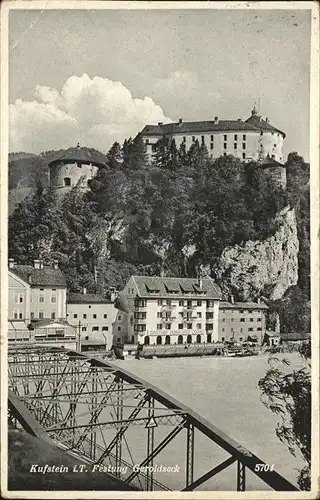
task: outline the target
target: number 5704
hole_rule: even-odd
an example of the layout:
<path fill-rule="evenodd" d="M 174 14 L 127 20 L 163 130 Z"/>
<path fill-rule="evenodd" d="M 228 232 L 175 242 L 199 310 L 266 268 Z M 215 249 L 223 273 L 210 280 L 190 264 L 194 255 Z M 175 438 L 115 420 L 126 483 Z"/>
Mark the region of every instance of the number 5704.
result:
<path fill-rule="evenodd" d="M 273 471 L 274 469 L 274 464 L 255 464 L 255 470 L 256 472 L 263 471 Z"/>

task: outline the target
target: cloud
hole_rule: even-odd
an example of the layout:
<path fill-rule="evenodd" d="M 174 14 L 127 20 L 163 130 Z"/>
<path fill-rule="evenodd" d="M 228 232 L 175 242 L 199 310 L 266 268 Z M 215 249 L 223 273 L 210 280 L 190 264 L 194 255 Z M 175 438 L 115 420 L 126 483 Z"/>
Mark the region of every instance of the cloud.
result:
<path fill-rule="evenodd" d="M 106 152 L 114 141 L 122 141 L 130 136 L 134 137 L 147 123 L 170 122 L 170 118 L 166 117 L 161 108 L 149 96 L 143 99 L 133 98 L 130 90 L 118 82 L 96 76 L 91 79 L 86 73 L 81 76 L 72 76 L 67 79 L 60 92 L 47 86 L 37 86 L 34 92 L 34 100 L 29 102 L 18 100 L 10 106 L 10 151 L 25 151 L 38 153 L 45 150 L 65 148 L 75 145 L 80 139 L 81 144 Z"/>

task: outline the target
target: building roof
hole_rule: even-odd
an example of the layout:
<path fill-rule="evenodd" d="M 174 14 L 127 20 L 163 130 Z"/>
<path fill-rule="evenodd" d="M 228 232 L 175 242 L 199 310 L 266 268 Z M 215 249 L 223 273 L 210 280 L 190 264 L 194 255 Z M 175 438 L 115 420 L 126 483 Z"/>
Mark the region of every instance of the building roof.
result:
<path fill-rule="evenodd" d="M 259 309 L 257 310 L 264 309 L 268 309 L 268 306 L 263 302 L 258 303 L 256 302 L 233 302 L 235 303 L 227 302 L 224 301 L 219 303 L 219 308 L 222 309 Z"/>
<path fill-rule="evenodd" d="M 260 116 L 259 117 L 253 109 L 251 117 L 244 121 L 239 119 L 237 120 L 217 120 L 201 121 L 183 122 L 153 125 L 146 125 L 141 132 L 141 135 L 146 136 L 157 136 L 188 133 L 215 132 L 232 131 L 236 132 L 238 131 L 242 132 L 249 131 L 273 131 L 282 134 L 284 138 L 285 136 L 284 132 L 272 126 L 269 122 L 262 120 Z"/>
<path fill-rule="evenodd" d="M 199 282 L 197 278 L 160 277 L 154 276 L 132 276 L 133 279 L 137 288 L 137 295 L 140 297 L 185 297 L 187 298 L 193 296 L 211 299 L 221 300 L 221 292 L 218 286 L 210 277 L 202 278 L 202 288 L 199 287 Z"/>
<path fill-rule="evenodd" d="M 282 340 L 287 341 L 309 340 L 310 340 L 312 334 L 303 332 L 301 333 L 293 333 L 289 332 L 291 333 L 281 333 Z"/>
<path fill-rule="evenodd" d="M 90 303 L 101 304 L 112 304 L 113 302 L 99 294 L 87 293 L 76 293 L 72 292 L 67 295 L 67 303 L 72 304 L 86 304 Z"/>
<path fill-rule="evenodd" d="M 272 158 L 269 156 L 266 157 L 260 160 L 258 160 L 258 164 L 264 168 L 276 167 L 280 167 L 285 168 L 285 165 L 282 164 L 273 158 Z"/>
<path fill-rule="evenodd" d="M 50 328 L 68 327 L 75 328 L 74 326 L 69 324 L 66 320 L 62 319 L 44 319 L 40 320 L 33 320 L 32 323 L 35 329 L 40 328 L 46 328 L 52 327 Z"/>
<path fill-rule="evenodd" d="M 10 268 L 10 272 L 11 272 L 20 278 L 31 286 L 52 286 L 65 287 L 67 286 L 64 274 L 60 269 L 55 269 L 49 266 L 45 266 L 41 269 L 36 269 L 31 265 L 21 265 L 15 264 L 13 268 Z"/>
<path fill-rule="evenodd" d="M 84 164 L 92 164 L 98 166 L 106 166 L 106 158 L 103 154 L 96 150 L 78 146 L 76 147 L 72 147 L 58 154 L 49 164 L 49 166 L 53 166 L 56 163 L 61 163 L 78 162 Z"/>

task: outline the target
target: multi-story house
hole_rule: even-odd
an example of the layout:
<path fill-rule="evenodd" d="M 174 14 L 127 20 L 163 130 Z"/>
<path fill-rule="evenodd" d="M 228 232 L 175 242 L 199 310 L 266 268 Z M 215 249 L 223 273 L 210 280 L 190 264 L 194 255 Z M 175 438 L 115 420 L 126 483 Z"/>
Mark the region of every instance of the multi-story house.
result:
<path fill-rule="evenodd" d="M 268 306 L 262 302 L 234 302 L 232 298 L 231 302 L 220 302 L 219 307 L 219 341 L 233 341 L 240 342 L 249 340 L 256 341 L 261 344 L 265 334 L 266 324 L 266 320 L 265 316 Z"/>
<path fill-rule="evenodd" d="M 43 265 L 42 260 L 34 260 L 34 265 L 18 265 L 10 258 L 8 274 L 9 289 L 8 312 L 8 340 L 15 341 L 59 341 L 59 345 L 65 340 L 72 341 L 76 339 L 74 329 L 66 322 L 66 301 L 67 287 L 65 278 L 56 261 L 51 266 Z"/>
<path fill-rule="evenodd" d="M 150 158 L 156 150 L 156 145 L 159 140 L 163 138 L 174 139 L 178 148 L 183 144 L 187 151 L 195 141 L 206 145 L 208 151 L 214 159 L 221 156 L 232 155 L 244 161 L 248 161 L 252 160 L 257 161 L 264 158 L 269 158 L 281 163 L 283 160 L 283 141 L 285 137 L 285 133 L 270 124 L 268 118 L 262 120 L 254 106 L 249 118 L 245 120 L 240 119 L 234 120 L 221 120 L 217 117 L 210 121 L 185 122 L 180 118 L 178 123 L 174 123 L 164 124 L 160 122 L 156 125 L 146 125 L 140 133 L 143 141 L 146 145 L 148 154 Z"/>
<path fill-rule="evenodd" d="M 124 328 L 123 324 L 126 314 L 124 311 L 119 311 L 115 306 L 113 301 L 105 298 L 99 294 L 87 293 L 85 287 L 81 293 L 69 293 L 67 299 L 67 314 L 68 322 L 76 328 L 79 336 L 80 340 L 93 341 L 99 341 L 104 340 L 107 350 L 111 349 L 114 335 L 121 335 Z"/>
<path fill-rule="evenodd" d="M 221 295 L 220 289 L 209 276 L 200 279 L 192 278 L 185 278 L 138 276 L 131 276 L 124 289 L 119 295 L 120 308 L 128 313 L 127 335 L 123 337 L 123 341 L 138 344 L 186 344 L 218 341 L 218 324 L 219 302 Z"/>

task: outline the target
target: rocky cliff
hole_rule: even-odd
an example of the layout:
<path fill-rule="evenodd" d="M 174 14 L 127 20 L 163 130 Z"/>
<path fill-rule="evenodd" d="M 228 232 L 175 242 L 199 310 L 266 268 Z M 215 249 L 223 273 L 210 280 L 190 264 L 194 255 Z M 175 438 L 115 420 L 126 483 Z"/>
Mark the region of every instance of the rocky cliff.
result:
<path fill-rule="evenodd" d="M 287 207 L 278 214 L 275 220 L 278 228 L 274 235 L 262 241 L 248 241 L 242 245 L 237 245 L 225 248 L 214 271 L 214 277 L 221 287 L 225 294 L 233 293 L 238 300 L 253 299 L 258 296 L 262 296 L 274 300 L 280 299 L 289 287 L 296 285 L 298 281 L 298 255 L 299 247 L 295 211 Z"/>

